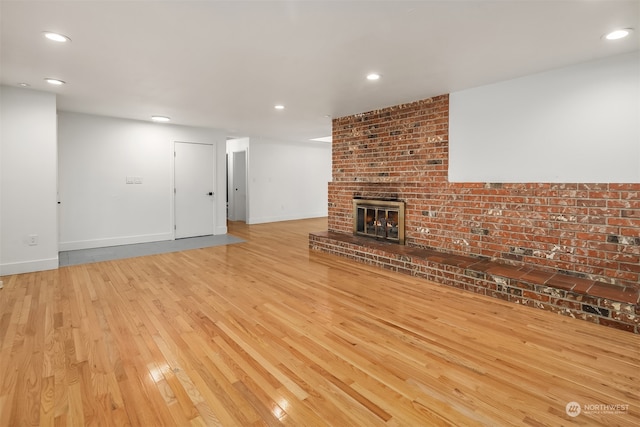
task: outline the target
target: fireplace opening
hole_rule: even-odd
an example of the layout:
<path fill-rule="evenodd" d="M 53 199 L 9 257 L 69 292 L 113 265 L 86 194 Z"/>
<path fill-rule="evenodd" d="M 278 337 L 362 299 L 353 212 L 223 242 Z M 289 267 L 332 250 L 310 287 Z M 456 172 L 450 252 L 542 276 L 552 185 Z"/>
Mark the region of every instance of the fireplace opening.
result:
<path fill-rule="evenodd" d="M 400 244 L 405 244 L 404 227 L 404 202 L 398 201 L 370 200 L 362 199 L 353 199 L 353 228 L 354 234 L 393 242 Z"/>

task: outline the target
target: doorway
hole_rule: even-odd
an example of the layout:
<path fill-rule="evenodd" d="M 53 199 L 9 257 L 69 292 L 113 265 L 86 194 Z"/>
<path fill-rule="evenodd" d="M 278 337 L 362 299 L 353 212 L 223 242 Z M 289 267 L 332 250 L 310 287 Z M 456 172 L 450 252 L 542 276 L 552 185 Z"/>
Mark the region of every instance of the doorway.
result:
<path fill-rule="evenodd" d="M 228 197 L 232 198 L 232 205 L 233 207 L 230 219 L 234 221 L 242 221 L 246 222 L 247 184 L 246 169 L 246 151 L 240 151 L 232 152 L 232 194 Z"/>
<path fill-rule="evenodd" d="M 214 230 L 214 191 L 215 186 L 214 177 L 214 145 L 207 144 L 175 142 L 174 149 L 174 196 L 175 218 L 174 231 L 175 229 L 175 239 L 200 236 L 212 235 Z"/>

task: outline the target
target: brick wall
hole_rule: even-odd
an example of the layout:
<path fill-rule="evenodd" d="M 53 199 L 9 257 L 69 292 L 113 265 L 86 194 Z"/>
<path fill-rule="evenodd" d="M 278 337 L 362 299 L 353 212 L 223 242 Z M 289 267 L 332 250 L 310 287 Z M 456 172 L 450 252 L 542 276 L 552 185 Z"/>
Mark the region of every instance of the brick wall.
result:
<path fill-rule="evenodd" d="M 531 264 L 550 271 L 562 271 L 572 275 L 616 284 L 640 287 L 640 183 L 449 183 L 447 179 L 448 159 L 448 94 L 429 99 L 333 120 L 333 181 L 329 185 L 329 231 L 352 233 L 352 200 L 354 196 L 369 198 L 393 198 L 406 201 L 406 245 L 431 248 L 449 253 L 482 256 L 514 265 Z"/>

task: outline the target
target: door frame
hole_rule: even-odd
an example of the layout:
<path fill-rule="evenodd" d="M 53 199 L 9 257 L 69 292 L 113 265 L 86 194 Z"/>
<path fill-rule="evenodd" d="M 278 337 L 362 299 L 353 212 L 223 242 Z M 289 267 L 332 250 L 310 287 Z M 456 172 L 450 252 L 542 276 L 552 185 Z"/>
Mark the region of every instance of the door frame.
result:
<path fill-rule="evenodd" d="M 247 166 L 247 150 L 240 150 L 232 152 L 233 174 L 233 190 L 232 197 L 234 201 L 234 220 L 247 222 L 247 210 L 248 186 L 247 179 L 248 175 Z M 237 190 L 237 179 L 243 175 L 244 175 L 244 186 L 243 190 L 244 194 L 244 216 L 242 217 L 238 216 L 240 205 L 236 200 Z M 244 174 L 239 174 L 236 168 L 238 164 L 242 164 Z M 235 161 L 241 154 L 244 160 L 243 164 Z"/>
<path fill-rule="evenodd" d="M 245 216 L 244 221 L 249 224 L 249 194 L 250 190 L 249 179 L 249 148 L 239 149 L 227 152 L 227 190 L 228 202 L 227 219 L 231 221 L 239 221 L 236 218 L 236 213 L 237 209 L 235 201 L 235 190 L 234 192 L 235 184 L 234 155 L 239 152 L 244 152 L 245 162 L 244 160 L 245 176 Z"/>

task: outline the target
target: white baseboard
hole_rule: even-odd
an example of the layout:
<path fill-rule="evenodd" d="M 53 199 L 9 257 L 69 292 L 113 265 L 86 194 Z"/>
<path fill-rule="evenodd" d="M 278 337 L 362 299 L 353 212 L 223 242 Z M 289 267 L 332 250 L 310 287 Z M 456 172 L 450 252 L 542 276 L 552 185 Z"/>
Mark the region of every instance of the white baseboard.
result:
<path fill-rule="evenodd" d="M 36 260 L 2 264 L 0 266 L 0 273 L 2 276 L 19 274 L 41 271 L 58 269 L 59 263 L 58 257 L 55 258 Z"/>
<path fill-rule="evenodd" d="M 59 243 L 59 251 L 65 251 L 87 249 L 134 244 L 155 242 L 159 241 L 174 240 L 173 233 L 161 233 L 157 234 L 130 236 L 80 241 L 62 242 Z"/>
<path fill-rule="evenodd" d="M 305 219 L 325 217 L 327 216 L 327 212 L 315 212 L 311 213 L 302 213 L 285 215 L 281 215 L 268 217 L 248 218 L 247 220 L 247 224 L 255 224 L 275 222 Z"/>

